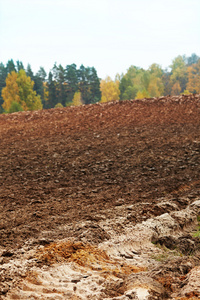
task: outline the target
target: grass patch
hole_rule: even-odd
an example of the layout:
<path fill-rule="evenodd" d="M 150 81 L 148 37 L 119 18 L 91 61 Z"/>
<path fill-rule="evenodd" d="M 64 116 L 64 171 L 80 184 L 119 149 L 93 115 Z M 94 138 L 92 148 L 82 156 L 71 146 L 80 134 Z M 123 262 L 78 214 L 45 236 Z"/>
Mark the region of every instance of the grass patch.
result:
<path fill-rule="evenodd" d="M 172 250 L 168 249 L 165 245 L 161 245 L 158 243 L 152 242 L 155 246 L 161 250 L 162 250 L 162 253 L 156 254 L 151 256 L 151 258 L 157 261 L 163 262 L 168 260 L 171 257 L 180 257 L 184 255 L 177 249 Z"/>
<path fill-rule="evenodd" d="M 192 236 L 196 238 L 200 238 L 200 215 L 197 216 L 197 221 L 198 223 L 196 231 L 192 233 Z"/>
<path fill-rule="evenodd" d="M 183 256 L 182 253 L 178 252 L 180 251 L 174 250 L 172 251 L 168 249 L 168 252 L 160 253 L 161 254 L 152 255 L 151 258 L 157 261 L 162 262 L 169 260 L 169 258 L 175 257 L 179 257 Z"/>

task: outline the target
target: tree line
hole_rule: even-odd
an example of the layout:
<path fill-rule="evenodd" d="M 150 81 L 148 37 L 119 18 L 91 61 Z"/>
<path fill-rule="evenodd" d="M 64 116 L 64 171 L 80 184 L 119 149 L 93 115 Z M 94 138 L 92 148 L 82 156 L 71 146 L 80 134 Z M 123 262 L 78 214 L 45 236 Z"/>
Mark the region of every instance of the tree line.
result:
<path fill-rule="evenodd" d="M 156 97 L 168 95 L 178 95 L 182 93 L 186 94 L 193 93 L 200 93 L 200 58 L 196 54 L 192 54 L 190 57 L 182 56 L 180 55 L 174 59 L 168 69 L 164 70 L 157 64 L 153 64 L 146 70 L 133 66 L 129 68 L 126 74 L 121 77 L 119 85 L 120 93 L 120 100 L 129 99 L 138 99 L 148 97 Z"/>
<path fill-rule="evenodd" d="M 56 106 L 68 106 L 73 104 L 73 98 L 75 105 L 95 103 L 101 100 L 100 80 L 94 67 L 85 67 L 81 65 L 79 70 L 75 64 L 68 65 L 64 68 L 62 65 L 58 65 L 55 63 L 51 71 L 47 74 L 44 68 L 40 67 L 39 71 L 35 74 L 34 74 L 29 63 L 26 70 L 22 62 L 18 61 L 17 60 L 16 65 L 12 59 L 10 59 L 5 66 L 2 62 L 0 65 L 0 99 L 1 111 L 12 112 L 13 109 L 18 107 L 18 110 L 25 110 L 29 109 L 31 110 L 45 108 L 53 108 Z M 23 100 L 26 100 L 25 97 L 29 97 L 29 101 L 33 103 L 26 106 Z M 80 102 L 77 102 L 77 97 L 81 95 Z M 12 110 L 11 103 L 14 102 L 14 107 Z"/>
<path fill-rule="evenodd" d="M 95 67 L 86 67 L 82 64 L 78 69 L 75 63 L 64 67 L 55 63 L 53 67 L 48 74 L 42 66 L 35 75 L 29 63 L 26 69 L 21 61 L 14 62 L 11 58 L 6 65 L 0 62 L 0 112 L 10 112 L 24 110 L 46 109 L 51 108 L 94 103 L 99 102 L 106 102 L 116 100 L 124 100 L 148 98 L 169 95 L 174 95 L 194 93 L 200 93 L 200 58 L 195 53 L 188 57 L 179 55 L 175 58 L 169 68 L 163 70 L 160 65 L 154 63 L 146 70 L 142 68 L 131 65 L 125 74 L 117 74 L 113 81 L 109 76 L 102 80 L 98 76 Z"/>

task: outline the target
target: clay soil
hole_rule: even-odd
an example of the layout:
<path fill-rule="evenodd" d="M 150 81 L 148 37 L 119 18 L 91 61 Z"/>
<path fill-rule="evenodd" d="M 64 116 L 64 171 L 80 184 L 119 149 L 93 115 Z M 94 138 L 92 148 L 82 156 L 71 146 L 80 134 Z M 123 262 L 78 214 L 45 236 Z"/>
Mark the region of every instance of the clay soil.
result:
<path fill-rule="evenodd" d="M 34 245 L 44 245 L 59 239 L 73 238 L 78 241 L 85 241 L 96 246 L 103 241 L 111 239 L 109 235 L 99 224 L 101 220 L 118 218 L 123 211 L 117 210 L 117 217 L 115 208 L 120 206 L 127 207 L 131 204 L 136 208 L 126 212 L 127 219 L 122 224 L 116 222 L 116 232 L 121 233 L 129 223 L 135 224 L 167 212 L 167 208 L 159 205 L 162 198 L 173 200 L 180 210 L 184 208 L 200 195 L 200 95 L 183 96 L 116 102 L 76 107 L 62 108 L 30 112 L 22 112 L 5 115 L 0 115 L 0 245 L 2 256 L 2 264 L 13 258 L 18 250 L 31 240 Z M 87 228 L 76 225 L 84 223 Z"/>

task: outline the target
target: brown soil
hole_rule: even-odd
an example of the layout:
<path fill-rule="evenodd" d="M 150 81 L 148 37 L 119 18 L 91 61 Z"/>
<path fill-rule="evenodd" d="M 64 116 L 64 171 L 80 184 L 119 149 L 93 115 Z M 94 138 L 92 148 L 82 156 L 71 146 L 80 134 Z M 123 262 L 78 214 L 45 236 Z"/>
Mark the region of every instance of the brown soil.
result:
<path fill-rule="evenodd" d="M 99 224 L 101 220 L 117 218 L 126 213 L 128 219 L 122 224 L 116 222 L 116 231 L 122 232 L 129 223 L 134 224 L 173 210 L 172 206 L 159 205 L 163 197 L 182 209 L 192 202 L 200 193 L 200 95 L 191 95 L 175 97 L 163 97 L 158 99 L 136 100 L 58 109 L 45 110 L 34 112 L 23 112 L 0 116 L 0 246 L 2 250 L 2 264 L 15 257 L 15 251 L 23 247 L 25 243 L 31 239 L 33 245 L 45 245 L 58 239 L 74 238 L 77 242 L 86 239 L 88 243 L 95 245 L 110 239 L 109 235 Z M 166 278 L 159 281 L 171 291 L 173 285 L 168 274 Z M 126 212 L 119 210 L 116 216 L 116 206 L 126 207 Z M 129 209 L 127 205 L 132 205 L 135 209 Z"/>

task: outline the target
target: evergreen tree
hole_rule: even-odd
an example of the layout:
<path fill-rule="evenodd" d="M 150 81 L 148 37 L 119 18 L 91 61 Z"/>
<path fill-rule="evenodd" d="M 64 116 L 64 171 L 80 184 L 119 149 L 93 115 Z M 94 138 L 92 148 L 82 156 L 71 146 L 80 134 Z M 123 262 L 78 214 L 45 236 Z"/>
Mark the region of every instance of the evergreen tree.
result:
<path fill-rule="evenodd" d="M 13 59 L 12 59 L 8 61 L 6 66 L 7 74 L 13 72 L 11 71 L 16 71 L 15 65 L 13 61 Z"/>
<path fill-rule="evenodd" d="M 79 89 L 81 93 L 83 102 L 85 103 L 83 104 L 87 104 L 89 103 L 88 100 L 88 87 L 89 89 L 88 85 L 87 76 L 87 72 L 86 68 L 82 65 L 81 65 L 78 71 L 79 87 Z"/>
<path fill-rule="evenodd" d="M 199 56 L 197 56 L 194 52 L 189 58 L 188 56 L 186 60 L 187 66 L 190 66 L 194 64 L 197 64 L 200 58 Z"/>
<path fill-rule="evenodd" d="M 46 102 L 47 108 L 51 108 L 56 107 L 54 106 L 58 103 L 56 95 L 56 82 L 54 81 L 52 72 L 49 72 L 47 83 L 47 87 L 49 95 L 48 97 L 48 101 Z"/>
<path fill-rule="evenodd" d="M 43 67 L 40 67 L 39 71 L 37 72 L 35 76 L 33 76 L 34 86 L 34 92 L 35 90 L 37 94 L 40 95 L 44 108 L 46 108 L 47 104 L 46 106 L 45 89 L 45 80 L 47 75 Z M 30 73 L 31 73 L 31 68 L 30 71 L 29 69 Z"/>
<path fill-rule="evenodd" d="M 24 70 L 24 68 L 23 63 L 18 60 L 16 63 L 16 69 L 18 73 L 21 69 Z"/>
<path fill-rule="evenodd" d="M 56 91 L 56 99 L 57 103 L 61 103 L 64 107 L 65 105 L 66 100 L 67 94 L 66 96 L 65 79 L 65 70 L 62 66 L 62 65 L 57 66 L 56 62 L 52 70 L 53 74 L 54 81 L 55 79 Z"/>
<path fill-rule="evenodd" d="M 93 67 L 91 68 L 90 69 L 90 103 L 95 103 L 100 101 L 101 99 L 100 81 L 100 79 L 98 78 L 96 69 Z"/>
<path fill-rule="evenodd" d="M 31 68 L 31 65 L 29 64 L 28 63 L 26 71 L 27 76 L 28 76 L 32 79 L 30 80 L 34 80 L 34 74 Z"/>
<path fill-rule="evenodd" d="M 67 103 L 71 103 L 75 93 L 78 91 L 78 72 L 76 66 L 76 64 L 66 65 L 65 76 L 66 88 L 67 96 L 66 101 Z"/>
<path fill-rule="evenodd" d="M 84 104 L 87 104 L 94 103 L 100 100 L 101 96 L 100 85 L 100 81 L 97 75 L 97 73 L 94 67 L 90 68 L 90 67 L 85 68 L 83 65 L 81 65 L 79 71 L 78 69 L 79 88 L 79 89 L 81 93 Z"/>
<path fill-rule="evenodd" d="M 3 99 L 1 93 L 2 93 L 2 89 L 6 86 L 7 68 L 5 67 L 3 63 L 0 63 L 0 113 L 4 112 L 3 111 L 2 105 L 3 103 Z"/>

